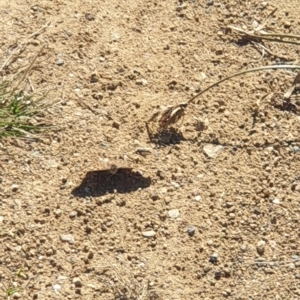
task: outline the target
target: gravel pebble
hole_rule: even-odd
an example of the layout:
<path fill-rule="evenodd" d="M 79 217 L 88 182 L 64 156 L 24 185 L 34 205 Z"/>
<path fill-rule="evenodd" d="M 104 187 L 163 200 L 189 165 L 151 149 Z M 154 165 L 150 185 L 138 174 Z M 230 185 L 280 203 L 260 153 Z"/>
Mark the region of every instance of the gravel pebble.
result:
<path fill-rule="evenodd" d="M 195 227 L 193 226 L 188 226 L 187 231 L 187 233 L 191 236 L 193 236 L 195 232 Z"/>
<path fill-rule="evenodd" d="M 73 218 L 77 216 L 77 212 L 76 211 L 72 211 L 69 215 L 72 219 Z"/>
<path fill-rule="evenodd" d="M 292 255 L 292 260 L 295 262 L 299 261 L 299 256 L 297 255 Z"/>
<path fill-rule="evenodd" d="M 220 154 L 224 147 L 220 145 L 218 145 L 208 144 L 204 146 L 203 149 L 204 152 L 208 157 L 213 158 L 217 157 Z"/>
<path fill-rule="evenodd" d="M 72 281 L 72 282 L 75 286 L 76 287 L 82 287 L 82 283 L 79 277 L 74 277 Z"/>
<path fill-rule="evenodd" d="M 62 59 L 58 59 L 56 62 L 57 65 L 60 66 L 64 65 L 64 60 Z"/>
<path fill-rule="evenodd" d="M 152 230 L 148 230 L 150 231 L 146 231 L 142 232 L 142 235 L 145 237 L 149 238 L 150 237 L 154 237 L 156 234 L 156 232 Z"/>
<path fill-rule="evenodd" d="M 218 259 L 218 253 L 214 252 L 216 253 L 213 253 L 210 257 L 209 262 L 214 263 L 216 263 Z"/>
<path fill-rule="evenodd" d="M 257 243 L 257 247 L 256 247 L 258 254 L 262 255 L 264 253 L 265 247 L 265 243 L 266 245 L 265 241 L 261 240 Z"/>
<path fill-rule="evenodd" d="M 53 288 L 56 294 L 58 294 L 58 292 L 61 288 L 62 287 L 58 284 L 54 284 L 56 285 L 53 285 Z"/>
<path fill-rule="evenodd" d="M 71 244 L 73 244 L 75 241 L 73 235 L 69 234 L 64 234 L 60 235 L 61 240 L 65 242 L 67 242 Z"/>
<path fill-rule="evenodd" d="M 196 196 L 195 197 L 195 201 L 200 202 L 202 199 L 203 198 L 199 195 L 198 195 Z"/>
<path fill-rule="evenodd" d="M 177 209 L 171 209 L 173 210 L 169 210 L 168 213 L 169 217 L 174 219 L 178 217 L 179 217 L 179 210 Z"/>
<path fill-rule="evenodd" d="M 12 186 L 11 187 L 13 192 L 16 192 L 18 190 L 19 186 L 16 184 L 12 184 Z"/>

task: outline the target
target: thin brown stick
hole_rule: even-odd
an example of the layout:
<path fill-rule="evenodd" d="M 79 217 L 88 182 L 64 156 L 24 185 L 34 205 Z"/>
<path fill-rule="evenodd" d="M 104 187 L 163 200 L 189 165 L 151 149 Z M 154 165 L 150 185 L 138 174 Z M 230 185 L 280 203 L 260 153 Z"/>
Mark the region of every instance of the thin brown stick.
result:
<path fill-rule="evenodd" d="M 39 29 L 31 34 L 22 42 L 17 47 L 5 61 L 2 65 L 0 69 L 0 72 L 5 68 L 11 59 L 17 52 L 21 50 L 24 45 L 29 39 L 38 34 L 44 29 L 48 27 L 50 25 L 51 21 L 49 21 L 43 26 Z"/>
<path fill-rule="evenodd" d="M 14 89 L 17 89 L 24 80 L 28 75 L 32 69 L 32 68 L 38 57 L 44 48 L 45 46 L 44 44 L 37 54 L 26 70 L 24 74 L 21 78 L 18 83 Z"/>
<path fill-rule="evenodd" d="M 265 70 L 274 69 L 294 69 L 292 70 L 300 69 L 300 65 L 270 65 L 272 66 L 267 66 L 250 69 L 238 72 L 231 75 L 209 86 L 194 96 L 189 100 L 188 99 L 187 104 L 191 103 L 192 102 L 198 97 L 207 91 L 216 86 L 217 86 L 223 82 L 235 77 L 245 74 L 249 73 L 254 72 Z"/>

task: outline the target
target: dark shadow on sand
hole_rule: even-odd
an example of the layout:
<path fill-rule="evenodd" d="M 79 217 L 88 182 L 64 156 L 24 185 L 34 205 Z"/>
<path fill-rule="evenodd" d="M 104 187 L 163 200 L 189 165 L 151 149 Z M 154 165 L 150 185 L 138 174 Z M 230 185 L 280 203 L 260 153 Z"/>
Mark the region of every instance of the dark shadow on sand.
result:
<path fill-rule="evenodd" d="M 129 193 L 135 191 L 140 188 L 145 188 L 151 185 L 151 178 L 143 177 L 139 172 L 135 172 L 131 170 L 123 169 L 119 169 L 116 174 L 112 174 L 108 171 L 93 171 L 87 172 L 80 185 L 73 190 L 72 194 L 77 197 L 86 197 L 90 196 L 95 197 L 104 195 L 108 193 Z"/>

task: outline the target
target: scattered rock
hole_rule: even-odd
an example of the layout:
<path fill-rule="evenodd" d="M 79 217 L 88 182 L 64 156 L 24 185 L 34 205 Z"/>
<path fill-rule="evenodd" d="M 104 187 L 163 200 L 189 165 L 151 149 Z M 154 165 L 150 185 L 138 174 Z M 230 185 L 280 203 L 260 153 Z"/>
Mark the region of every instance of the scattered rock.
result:
<path fill-rule="evenodd" d="M 115 121 L 114 120 L 112 126 L 117 129 L 121 128 L 120 127 L 120 123 Z"/>
<path fill-rule="evenodd" d="M 257 248 L 256 246 L 257 252 L 260 256 L 261 255 L 264 253 L 265 249 L 265 243 L 266 245 L 265 241 L 261 240 L 257 243 Z"/>
<path fill-rule="evenodd" d="M 73 244 L 75 241 L 73 235 L 69 234 L 64 234 L 60 235 L 60 237 L 63 242 L 67 242 L 71 244 Z"/>
<path fill-rule="evenodd" d="M 248 247 L 247 246 L 246 244 L 243 244 L 240 249 L 242 250 L 240 251 L 246 252 Z"/>
<path fill-rule="evenodd" d="M 216 263 L 218 260 L 218 253 L 214 252 L 216 253 L 213 253 L 210 257 L 209 262 L 214 263 Z"/>
<path fill-rule="evenodd" d="M 93 73 L 90 78 L 90 83 L 95 83 L 99 81 L 99 77 L 97 73 Z"/>
<path fill-rule="evenodd" d="M 178 217 L 179 217 L 179 210 L 177 209 L 171 209 L 173 210 L 169 210 L 168 213 L 169 217 L 175 219 Z"/>
<path fill-rule="evenodd" d="M 217 270 L 215 273 L 215 279 L 217 280 L 221 279 L 222 274 L 220 270 Z"/>
<path fill-rule="evenodd" d="M 12 186 L 11 187 L 13 192 L 16 192 L 18 190 L 19 186 L 16 184 L 12 184 Z"/>
<path fill-rule="evenodd" d="M 58 279 L 59 281 L 68 279 L 68 277 L 67 276 L 63 276 L 61 275 L 57 277 L 57 281 Z"/>
<path fill-rule="evenodd" d="M 278 204 L 279 205 L 281 203 L 279 199 L 278 200 L 277 198 L 273 200 L 273 204 Z"/>
<path fill-rule="evenodd" d="M 297 255 L 292 255 L 292 260 L 295 262 L 299 261 L 299 256 Z"/>
<path fill-rule="evenodd" d="M 150 148 L 137 148 L 135 151 L 135 153 L 139 154 L 145 157 L 146 156 L 152 153 L 152 149 Z"/>
<path fill-rule="evenodd" d="M 90 13 L 86 13 L 85 16 L 86 20 L 91 21 L 95 20 L 95 17 Z"/>
<path fill-rule="evenodd" d="M 195 233 L 195 227 L 193 226 L 188 226 L 187 231 L 187 233 L 190 235 L 188 236 L 193 236 Z"/>
<path fill-rule="evenodd" d="M 297 146 L 293 146 L 291 151 L 294 153 L 296 153 L 300 151 L 300 148 Z"/>
<path fill-rule="evenodd" d="M 142 232 L 142 234 L 143 236 L 148 238 L 153 237 L 156 235 L 156 232 L 152 230 L 150 230 Z"/>
<path fill-rule="evenodd" d="M 96 100 L 102 100 L 103 98 L 103 94 L 100 92 L 94 92 L 92 95 L 92 97 Z"/>
<path fill-rule="evenodd" d="M 75 287 L 79 288 L 82 287 L 82 283 L 79 277 L 74 277 L 72 281 L 72 282 L 75 286 Z"/>
<path fill-rule="evenodd" d="M 100 62 L 104 62 L 105 61 L 105 57 L 101 56 L 100 56 L 99 60 Z"/>
<path fill-rule="evenodd" d="M 56 61 L 56 65 L 61 66 L 65 65 L 64 64 L 64 60 L 63 59 L 59 59 Z"/>
<path fill-rule="evenodd" d="M 2 223 L 4 218 L 3 216 L 0 216 L 0 223 Z"/>
<path fill-rule="evenodd" d="M 136 82 L 136 84 L 145 86 L 146 84 L 147 86 L 148 82 L 146 79 L 137 79 Z"/>
<path fill-rule="evenodd" d="M 155 201 L 159 199 L 159 195 L 157 194 L 152 194 L 151 197 L 152 200 Z"/>
<path fill-rule="evenodd" d="M 55 216 L 57 217 L 61 216 L 62 212 L 60 209 L 58 209 L 54 211 Z"/>
<path fill-rule="evenodd" d="M 58 294 L 59 290 L 61 290 L 61 286 L 59 284 L 55 284 L 54 286 L 53 284 L 53 288 L 56 294 Z"/>
<path fill-rule="evenodd" d="M 75 218 L 77 216 L 77 212 L 76 211 L 72 211 L 69 215 L 71 218 Z"/>
<path fill-rule="evenodd" d="M 208 157 L 213 158 L 217 157 L 220 154 L 224 147 L 220 145 L 218 145 L 208 144 L 204 146 L 203 149 L 204 152 Z"/>
<path fill-rule="evenodd" d="M 21 298 L 21 294 L 19 292 L 15 292 L 14 294 L 13 292 L 13 297 L 14 299 L 18 299 Z"/>

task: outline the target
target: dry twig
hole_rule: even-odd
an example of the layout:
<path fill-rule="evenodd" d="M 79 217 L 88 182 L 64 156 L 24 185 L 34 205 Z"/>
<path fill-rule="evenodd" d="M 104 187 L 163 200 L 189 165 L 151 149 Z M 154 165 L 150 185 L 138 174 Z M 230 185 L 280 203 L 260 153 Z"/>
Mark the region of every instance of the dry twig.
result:
<path fill-rule="evenodd" d="M 216 86 L 232 78 L 243 75 L 248 73 L 266 70 L 275 69 L 291 69 L 293 70 L 300 69 L 300 65 L 273 65 L 271 66 L 267 66 L 250 69 L 242 71 L 232 74 L 209 86 L 194 96 L 189 100 L 187 102 L 181 103 L 178 105 L 173 106 L 169 106 L 165 109 L 152 115 L 152 116 L 146 124 L 147 129 L 150 140 L 152 135 L 152 131 L 148 123 L 156 122 L 158 126 L 158 132 L 162 132 L 167 130 L 173 125 L 183 118 L 186 109 L 188 105 L 201 95 Z"/>

